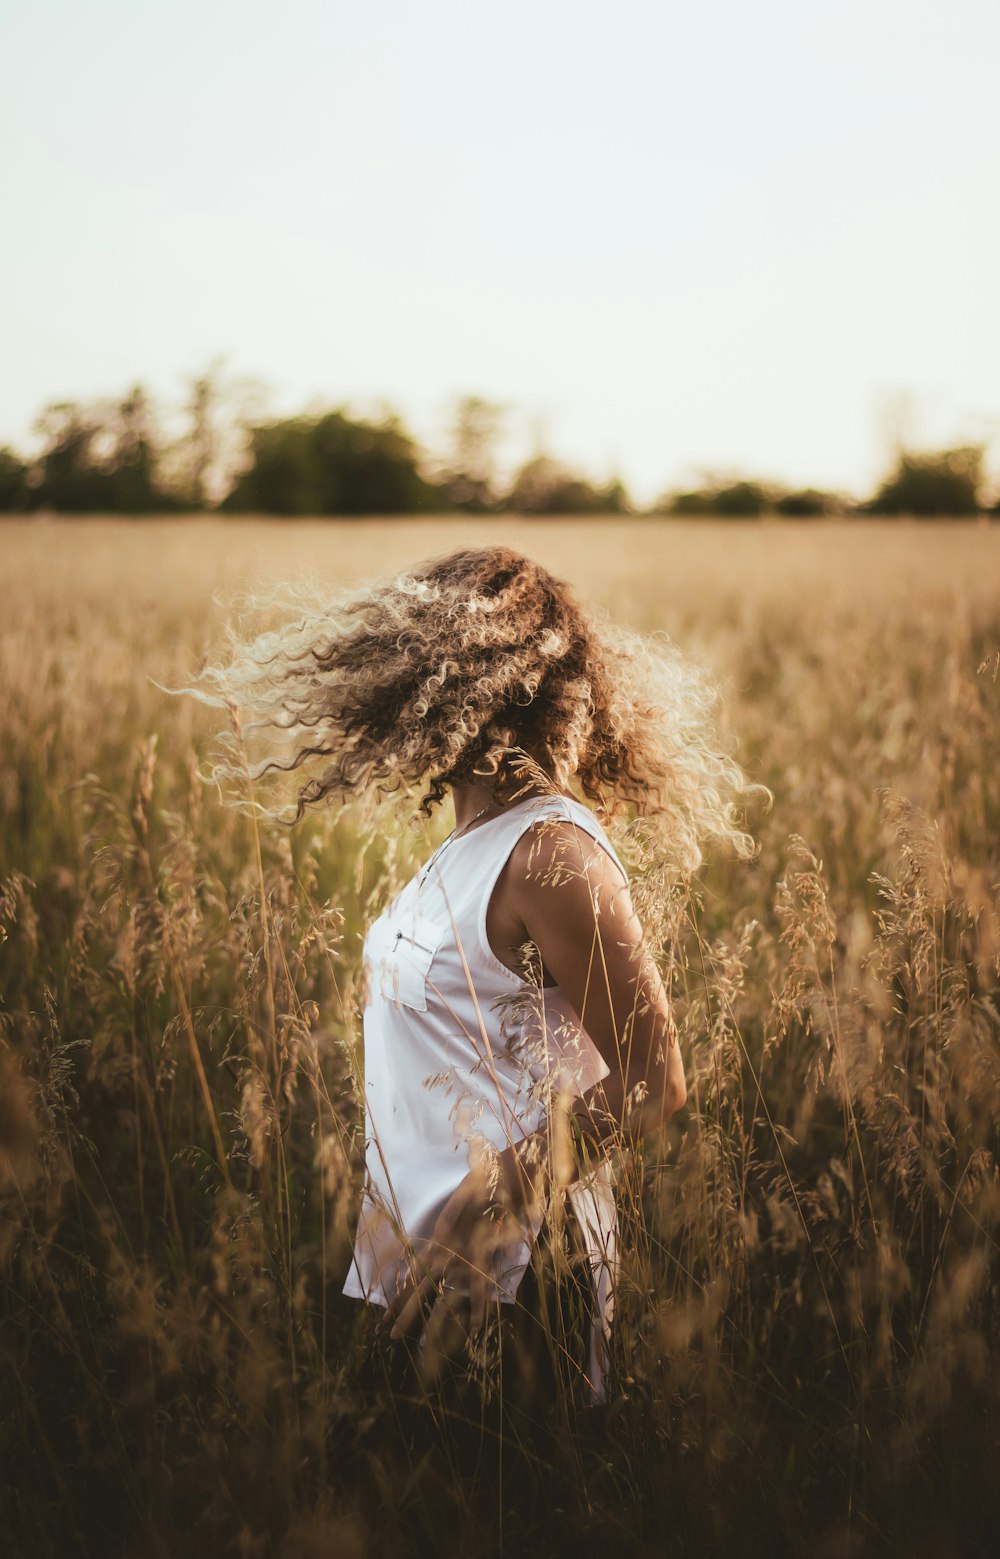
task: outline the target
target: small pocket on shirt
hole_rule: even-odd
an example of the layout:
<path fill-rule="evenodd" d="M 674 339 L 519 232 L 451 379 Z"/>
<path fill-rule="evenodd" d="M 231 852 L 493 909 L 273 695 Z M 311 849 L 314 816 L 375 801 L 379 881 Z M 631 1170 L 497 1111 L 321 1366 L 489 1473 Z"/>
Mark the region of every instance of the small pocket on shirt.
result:
<path fill-rule="evenodd" d="M 383 999 L 420 1011 L 427 1011 L 427 985 L 430 966 L 443 938 L 445 927 L 417 914 L 410 914 L 403 917 L 391 927 L 387 948 L 380 962 L 380 989 Z"/>

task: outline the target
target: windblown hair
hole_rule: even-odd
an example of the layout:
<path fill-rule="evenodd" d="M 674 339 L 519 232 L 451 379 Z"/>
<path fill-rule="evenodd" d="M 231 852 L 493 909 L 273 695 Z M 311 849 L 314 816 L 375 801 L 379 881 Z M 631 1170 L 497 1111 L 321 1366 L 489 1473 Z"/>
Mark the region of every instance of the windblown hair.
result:
<path fill-rule="evenodd" d="M 223 733 L 224 755 L 207 776 L 215 783 L 248 778 L 242 739 L 267 732 L 285 744 L 284 754 L 262 759 L 249 778 L 303 771 L 291 823 L 318 804 L 423 790 L 420 810 L 427 816 L 454 782 L 491 778 L 500 799 L 510 799 L 529 781 L 567 792 L 576 789 L 608 817 L 626 808 L 662 824 L 672 852 L 688 870 L 697 866 L 705 840 L 722 840 L 747 857 L 754 845 L 738 821 L 738 801 L 751 787 L 733 759 L 720 750 L 714 719 L 716 687 L 662 635 L 647 637 L 620 627 L 580 604 L 571 588 L 530 559 L 504 546 L 462 550 L 408 570 L 387 581 L 326 600 L 285 589 L 285 625 L 247 640 L 232 628 L 227 663 L 203 668 L 190 692 L 210 704 L 231 709 L 236 735 Z"/>

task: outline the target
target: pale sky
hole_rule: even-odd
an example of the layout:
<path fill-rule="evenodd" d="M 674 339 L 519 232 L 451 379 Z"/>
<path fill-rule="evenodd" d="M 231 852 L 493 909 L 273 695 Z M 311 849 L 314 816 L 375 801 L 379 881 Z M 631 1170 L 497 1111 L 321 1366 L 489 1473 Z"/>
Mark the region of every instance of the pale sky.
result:
<path fill-rule="evenodd" d="M 2 170 L 0 439 L 25 447 L 33 419 L 46 400 L 120 393 L 139 379 L 167 403 L 183 395 L 184 376 L 224 354 L 230 373 L 263 377 L 276 413 L 322 404 L 391 402 L 422 440 L 440 445 L 448 400 L 469 391 L 510 404 L 511 458 L 537 440 L 599 479 L 617 469 L 641 500 L 709 469 L 867 492 L 886 464 L 893 423 L 918 444 L 993 437 L 993 470 L 1000 466 L 1000 116 L 999 0 L 712 0 L 502 0 L 385 0 L 365 6 L 332 0 L 0 0 Z"/>

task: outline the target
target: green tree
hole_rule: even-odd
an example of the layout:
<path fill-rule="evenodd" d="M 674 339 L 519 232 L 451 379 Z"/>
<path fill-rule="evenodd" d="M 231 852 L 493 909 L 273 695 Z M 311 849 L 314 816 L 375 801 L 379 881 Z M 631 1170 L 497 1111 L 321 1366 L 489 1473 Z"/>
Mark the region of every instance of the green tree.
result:
<path fill-rule="evenodd" d="M 102 512 L 153 513 L 173 506 L 169 497 L 161 488 L 158 480 L 159 438 L 154 407 L 144 388 L 136 385 L 120 402 L 60 402 L 46 407 L 34 425 L 43 445 L 37 463 L 32 501 L 35 506 L 48 506 L 67 513 Z"/>
<path fill-rule="evenodd" d="M 809 487 L 808 488 L 781 492 L 774 497 L 773 506 L 776 513 L 789 517 L 810 518 L 839 513 L 843 512 L 846 506 L 841 498 L 833 493 Z"/>
<path fill-rule="evenodd" d="M 136 385 L 114 408 L 110 429 L 114 444 L 109 457 L 110 491 L 109 506 L 117 512 L 141 514 L 156 512 L 172 506 L 169 498 L 161 489 L 158 482 L 158 456 L 159 440 L 154 407 L 142 385 Z"/>
<path fill-rule="evenodd" d="M 773 492 L 759 482 L 744 479 L 733 482 L 716 482 L 699 489 L 665 495 L 654 508 L 661 512 L 686 516 L 712 515 L 727 518 L 756 518 L 772 509 L 774 502 Z"/>
<path fill-rule="evenodd" d="M 223 505 L 226 510 L 294 515 L 338 515 L 403 514 L 441 507 L 441 490 L 421 474 L 419 449 L 395 416 L 378 423 L 351 419 L 342 409 L 311 417 L 276 420 L 251 427 L 248 465 Z"/>
<path fill-rule="evenodd" d="M 873 498 L 862 507 L 871 514 L 896 515 L 908 514 L 920 517 L 949 517 L 975 514 L 981 510 L 980 491 L 983 478 L 984 445 L 964 446 L 933 453 L 900 452 L 895 472 L 884 481 Z"/>
<path fill-rule="evenodd" d="M 497 490 L 496 447 L 503 431 L 505 412 L 500 404 L 472 395 L 466 395 L 455 403 L 450 435 L 449 459 L 442 474 L 443 482 L 450 504 L 470 512 L 488 512 L 497 508 L 500 502 Z"/>
<path fill-rule="evenodd" d="M 113 484 L 107 448 L 108 433 L 104 417 L 96 407 L 68 401 L 49 404 L 36 419 L 35 431 L 42 441 L 35 498 L 36 504 L 71 513 L 107 510 L 113 507 Z"/>
<path fill-rule="evenodd" d="M 209 480 L 221 448 L 220 409 L 221 395 L 219 383 L 220 364 L 216 362 L 202 374 L 191 377 L 186 408 L 189 420 L 188 431 L 182 445 L 187 455 L 187 467 L 184 494 L 192 508 L 200 510 L 207 506 L 209 498 Z"/>
<path fill-rule="evenodd" d="M 584 478 L 566 469 L 562 464 L 546 454 L 537 454 L 520 467 L 506 499 L 506 507 L 518 513 L 546 515 L 595 514 L 620 514 L 629 510 L 628 494 L 622 482 L 616 478 L 603 487 L 596 487 Z"/>
<path fill-rule="evenodd" d="M 701 517 L 714 513 L 711 493 L 701 489 L 686 491 L 671 491 L 663 494 L 652 504 L 650 512 L 656 514 L 667 514 L 688 517 Z"/>
<path fill-rule="evenodd" d="M 239 477 L 233 490 L 220 506 L 225 510 L 266 513 L 289 516 L 322 513 L 321 477 L 313 441 L 314 421 L 301 417 L 261 424 L 250 429 L 250 453 L 248 469 Z"/>
<path fill-rule="evenodd" d="M 322 475 L 322 513 L 351 515 L 411 513 L 440 506 L 440 490 L 424 478 L 420 470 L 420 452 L 395 415 L 378 424 L 353 420 L 338 410 L 322 416 L 314 428 L 313 441 Z"/>
<path fill-rule="evenodd" d="M 25 510 L 29 504 L 28 465 L 9 446 L 0 446 L 0 512 L 15 512 Z"/>
<path fill-rule="evenodd" d="M 228 376 L 224 359 L 220 357 L 188 379 L 183 411 L 187 422 L 183 432 L 166 451 L 163 463 L 166 483 L 179 505 L 198 511 L 215 506 L 232 490 L 246 464 L 253 427 L 260 422 L 267 395 L 265 384 L 254 377 Z"/>

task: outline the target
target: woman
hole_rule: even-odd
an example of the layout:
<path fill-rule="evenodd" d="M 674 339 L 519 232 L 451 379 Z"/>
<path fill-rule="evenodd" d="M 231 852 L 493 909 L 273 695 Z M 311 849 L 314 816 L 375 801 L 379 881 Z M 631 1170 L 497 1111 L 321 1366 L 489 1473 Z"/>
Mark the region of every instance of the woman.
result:
<path fill-rule="evenodd" d="M 684 1073 L 666 991 L 643 942 L 623 866 L 589 802 L 607 816 L 624 807 L 650 820 L 682 869 L 695 868 L 705 838 L 722 839 L 747 855 L 752 845 L 735 821 L 735 801 L 748 787 L 738 767 L 718 751 L 710 718 L 715 694 L 669 645 L 624 632 L 583 609 L 568 586 L 508 547 L 462 550 L 331 604 L 262 639 L 214 677 L 223 695 L 287 734 L 289 756 L 264 763 L 261 773 L 320 765 L 299 791 L 295 818 L 312 805 L 423 789 L 423 815 L 451 796 L 455 828 L 368 931 L 365 946 L 366 1185 L 346 1292 L 384 1309 L 383 1336 L 421 1340 L 426 1376 L 507 1308 L 521 1347 L 539 1357 L 538 1339 L 578 1374 L 591 1401 L 606 1397 L 616 1261 L 616 1219 L 609 1157 L 659 1129 L 686 1101 Z M 591 1293 L 585 1334 L 558 1336 L 564 1314 L 537 1257 L 556 1250 L 569 1257 Z"/>

